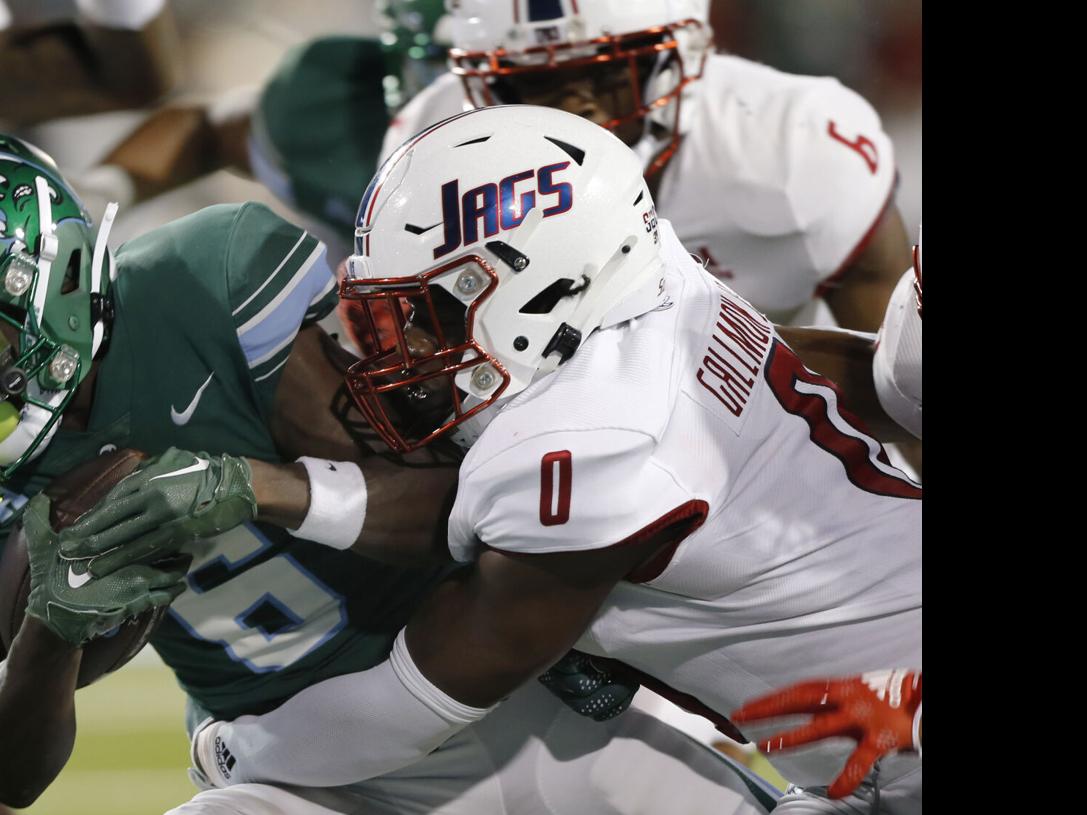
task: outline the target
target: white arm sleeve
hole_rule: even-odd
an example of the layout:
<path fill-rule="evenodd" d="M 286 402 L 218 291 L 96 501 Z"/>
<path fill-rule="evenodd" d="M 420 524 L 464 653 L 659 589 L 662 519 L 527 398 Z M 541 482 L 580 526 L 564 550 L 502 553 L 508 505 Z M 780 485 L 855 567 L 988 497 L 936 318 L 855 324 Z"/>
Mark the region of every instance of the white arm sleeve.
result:
<path fill-rule="evenodd" d="M 232 722 L 215 722 L 194 734 L 193 757 L 211 784 L 221 787 L 248 782 L 276 782 L 312 786 L 338 786 L 360 781 L 402 768 L 424 757 L 465 726 L 483 717 L 489 710 L 466 706 L 449 697 L 424 677 L 409 655 L 403 629 L 397 638 L 390 659 L 369 670 L 326 680 L 304 689 L 275 710 L 260 716 L 243 716 Z"/>
<path fill-rule="evenodd" d="M 912 268 L 903 275 L 890 298 L 878 338 L 878 343 L 873 362 L 873 372 L 876 391 L 881 405 L 888 415 L 917 438 L 922 438 L 922 320 L 918 310 L 914 286 L 914 273 Z"/>

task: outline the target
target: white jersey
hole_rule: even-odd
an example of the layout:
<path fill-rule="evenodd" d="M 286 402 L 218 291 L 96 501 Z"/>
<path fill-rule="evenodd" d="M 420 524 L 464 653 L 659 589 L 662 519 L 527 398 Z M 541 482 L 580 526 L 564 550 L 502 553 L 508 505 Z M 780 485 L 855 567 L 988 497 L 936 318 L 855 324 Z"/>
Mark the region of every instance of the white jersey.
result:
<path fill-rule="evenodd" d="M 833 281 L 863 246 L 892 197 L 895 178 L 893 145 L 883 130 L 877 113 L 864 99 L 832 78 L 792 75 L 735 56 L 713 55 L 707 61 L 689 126 L 679 150 L 666 167 L 655 201 L 660 214 L 672 221 L 683 244 L 701 257 L 712 273 L 777 322 L 786 322 Z"/>
<path fill-rule="evenodd" d="M 750 698 L 807 678 L 843 675 L 901 665 L 921 669 L 921 488 L 887 463 L 882 447 L 849 424 L 833 385 L 805 368 L 763 317 L 687 255 L 668 223 L 661 221 L 666 301 L 642 317 L 593 333 L 567 363 L 514 398 L 492 421 L 462 463 L 456 501 L 449 522 L 450 550 L 457 560 L 470 560 L 481 546 L 517 553 L 546 553 L 610 547 L 671 527 L 677 539 L 615 587 L 576 647 L 620 660 L 676 692 L 687 707 L 721 718 Z M 848 751 L 824 744 L 774 759 L 785 776 L 797 784 L 826 783 L 840 770 Z M 748 738 L 768 732 L 751 726 Z"/>
<path fill-rule="evenodd" d="M 896 172 L 892 145 L 871 105 L 833 78 L 792 75 L 734 56 L 710 55 L 695 95 L 689 128 L 678 151 L 665 168 L 655 200 L 658 213 L 672 222 L 683 245 L 700 256 L 709 270 L 775 321 L 811 323 L 812 302 L 862 248 L 892 197 Z M 461 79 L 446 73 L 418 95 L 396 116 L 383 145 L 383 159 L 413 134 L 465 108 Z"/>
<path fill-rule="evenodd" d="M 877 347 L 873 360 L 873 377 L 878 399 L 885 412 L 917 438 L 922 438 L 922 322 L 917 278 L 912 268 L 904 273 L 892 294 L 878 335 Z"/>

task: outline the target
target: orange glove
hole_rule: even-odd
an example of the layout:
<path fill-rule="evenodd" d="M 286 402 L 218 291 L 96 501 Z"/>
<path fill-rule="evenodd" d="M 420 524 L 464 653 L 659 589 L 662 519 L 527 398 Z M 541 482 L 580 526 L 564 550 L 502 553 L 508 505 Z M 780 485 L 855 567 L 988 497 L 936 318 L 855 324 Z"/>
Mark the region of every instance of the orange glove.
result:
<path fill-rule="evenodd" d="M 791 731 L 777 734 L 759 743 L 765 752 L 788 749 L 832 737 L 849 737 L 859 742 L 843 770 L 828 788 L 829 798 L 841 798 L 853 792 L 881 756 L 901 751 L 921 751 L 920 731 L 922 690 L 921 673 L 895 669 L 868 673 L 850 678 L 803 682 L 750 701 L 730 715 L 731 722 L 739 723 L 803 713 L 815 714 L 810 722 Z"/>

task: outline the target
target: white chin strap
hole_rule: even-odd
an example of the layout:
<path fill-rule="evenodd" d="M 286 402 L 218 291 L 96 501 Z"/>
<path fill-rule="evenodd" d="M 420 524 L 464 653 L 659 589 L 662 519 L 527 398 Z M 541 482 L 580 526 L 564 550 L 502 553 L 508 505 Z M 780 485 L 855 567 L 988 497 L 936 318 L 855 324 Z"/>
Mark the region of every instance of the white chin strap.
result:
<path fill-rule="evenodd" d="M 114 281 L 116 274 L 116 270 L 112 255 L 108 253 L 108 238 L 119 208 L 117 202 L 111 202 L 107 205 L 96 239 L 92 257 L 91 276 L 91 292 L 100 294 L 102 290 L 102 278 L 104 262 L 108 255 L 110 265 L 109 272 L 109 281 Z M 92 359 L 96 356 L 104 337 L 104 323 L 100 318 L 93 327 L 92 344 Z"/>
<path fill-rule="evenodd" d="M 19 422 L 13 431 L 0 442 L 0 465 L 4 466 L 14 463 L 31 447 L 55 414 L 35 405 L 25 404 L 22 409 Z M 52 426 L 27 461 L 32 461 L 43 453 L 53 438 L 60 424 L 60 416 Z M 48 400 L 51 406 L 57 406 L 64 397 L 64 392 L 58 391 Z M 40 390 L 35 383 L 28 383 L 28 391 L 34 389 L 40 396 Z"/>
<path fill-rule="evenodd" d="M 668 104 L 650 111 L 643 117 L 643 135 L 631 148 L 642 163 L 643 171 L 647 170 L 654 159 L 671 141 L 673 134 L 672 130 L 675 123 L 673 106 L 677 104 L 677 100 L 673 100 Z M 665 80 L 675 77 L 675 82 L 679 82 L 678 71 L 674 66 L 666 66 L 669 55 L 663 52 L 658 54 L 657 61 L 651 74 L 642 87 L 643 99 L 655 99 L 662 95 L 661 90 L 669 83 Z M 657 123 L 666 129 L 668 135 L 663 138 L 653 135 L 652 124 Z"/>
<path fill-rule="evenodd" d="M 460 424 L 449 434 L 449 438 L 456 444 L 465 450 L 469 449 L 479 438 L 492 421 L 506 404 L 514 397 L 504 396 L 489 407 L 481 411 Z M 464 397 L 462 404 L 465 411 L 469 410 L 485 401 L 469 393 Z M 455 417 L 451 415 L 447 421 Z"/>
<path fill-rule="evenodd" d="M 647 129 L 641 138 L 631 148 L 641 163 L 643 172 L 647 170 L 652 162 L 670 142 L 671 138 L 661 138 L 654 135 L 648 129 L 649 120 L 647 116 Z"/>
<path fill-rule="evenodd" d="M 52 265 L 58 254 L 59 245 L 55 232 L 55 225 L 52 220 L 50 192 L 46 179 L 39 175 L 35 180 L 37 198 L 39 213 L 39 229 L 40 237 L 37 258 L 38 275 L 35 281 L 33 297 L 31 306 L 33 311 L 33 324 L 37 333 L 40 329 L 43 319 L 44 308 L 50 281 Z"/>

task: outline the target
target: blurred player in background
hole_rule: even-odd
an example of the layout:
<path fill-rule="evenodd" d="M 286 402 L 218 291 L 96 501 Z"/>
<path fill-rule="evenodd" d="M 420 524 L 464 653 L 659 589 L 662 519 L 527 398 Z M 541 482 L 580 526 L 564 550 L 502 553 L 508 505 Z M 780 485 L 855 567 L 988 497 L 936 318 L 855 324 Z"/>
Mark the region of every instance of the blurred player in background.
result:
<path fill-rule="evenodd" d="M 336 304 L 335 282 L 321 242 L 257 204 L 209 207 L 127 243 L 114 255 L 106 247 L 111 210 L 99 232 L 48 156 L 14 138 L 0 138 L 0 275 L 4 334 L 14 351 L 7 365 L 26 373 L 22 390 L 9 379 L 1 425 L 5 533 L 21 512 L 30 536 L 32 583 L 29 615 L 0 671 L 1 794 L 14 805 L 29 805 L 63 768 L 75 736 L 74 692 L 80 645 L 121 618 L 179 595 L 151 641 L 190 698 L 190 728 L 203 717 L 230 718 L 267 711 L 322 678 L 358 671 L 385 662 L 397 631 L 430 588 L 455 569 L 440 540 L 430 566 L 416 568 L 386 566 L 347 550 L 363 538 L 395 561 L 406 551 L 431 550 L 444 525 L 456 469 L 427 454 L 413 467 L 372 454 L 342 417 L 344 352 L 313 323 Z M 654 813 L 663 801 L 682 801 L 685 813 L 766 813 L 777 795 L 767 784 L 647 715 L 637 713 L 600 724 L 576 714 L 533 681 L 511 698 L 504 714 L 466 731 L 456 745 L 401 773 L 335 789 L 283 789 L 263 784 L 201 794 L 177 813 L 292 813 L 440 811 L 450 813 Z M 156 456 L 112 490 L 99 507 L 57 537 L 48 529 L 48 504 L 39 491 L 57 476 L 105 451 L 132 446 Z M 182 545 L 193 560 L 188 574 L 151 570 L 146 565 Z M 646 791 L 630 795 L 630 774 L 645 778 Z M 58 614 L 55 609 L 80 606 L 94 614 Z"/>
<path fill-rule="evenodd" d="M 148 105 L 174 86 L 179 74 L 177 32 L 167 0 L 0 0 L 0 72 L 9 88 L 18 88 L 20 92 L 8 94 L 0 119 L 8 128 L 32 124 L 48 119 L 138 107 Z"/>
<path fill-rule="evenodd" d="M 375 10 L 382 31 L 379 37 L 323 36 L 291 48 L 262 87 L 234 89 L 209 104 L 171 105 L 153 113 L 106 155 L 99 166 L 71 180 L 85 197 L 134 204 L 223 167 L 254 177 L 297 213 L 314 233 L 329 245 L 335 262 L 349 253 L 354 211 L 359 196 L 376 169 L 380 147 L 391 113 L 442 71 L 446 46 L 438 42 L 443 0 L 382 0 Z"/>

